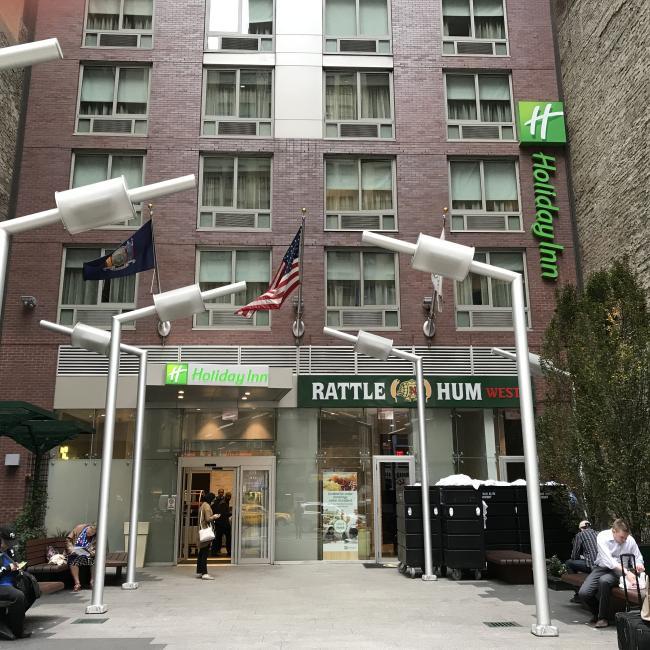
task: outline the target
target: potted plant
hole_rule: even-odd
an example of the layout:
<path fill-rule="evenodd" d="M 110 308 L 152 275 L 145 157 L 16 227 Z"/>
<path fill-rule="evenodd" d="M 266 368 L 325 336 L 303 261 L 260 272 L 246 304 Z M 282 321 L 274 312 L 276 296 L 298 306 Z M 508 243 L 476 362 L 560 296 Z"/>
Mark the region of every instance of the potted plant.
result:
<path fill-rule="evenodd" d="M 572 586 L 562 581 L 561 578 L 567 571 L 565 564 L 561 562 L 557 555 L 553 555 L 547 562 L 547 580 L 549 588 L 555 590 L 573 590 Z"/>

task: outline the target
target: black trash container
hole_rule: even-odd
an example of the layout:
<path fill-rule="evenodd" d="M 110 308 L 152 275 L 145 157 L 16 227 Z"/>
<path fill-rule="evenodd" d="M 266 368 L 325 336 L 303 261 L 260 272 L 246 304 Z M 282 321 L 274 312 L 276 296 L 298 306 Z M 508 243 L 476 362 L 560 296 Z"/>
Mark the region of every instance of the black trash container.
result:
<path fill-rule="evenodd" d="M 442 486 L 440 490 L 440 498 L 442 509 L 442 536 L 444 561 L 448 577 L 455 580 L 462 579 L 464 571 L 472 571 L 474 579 L 481 579 L 484 573 L 486 564 L 485 555 L 485 535 L 481 491 L 469 486 L 448 487 Z"/>
<path fill-rule="evenodd" d="M 515 486 L 481 486 L 480 491 L 482 500 L 485 505 L 485 550 L 519 550 L 519 522 L 517 514 L 517 490 Z"/>

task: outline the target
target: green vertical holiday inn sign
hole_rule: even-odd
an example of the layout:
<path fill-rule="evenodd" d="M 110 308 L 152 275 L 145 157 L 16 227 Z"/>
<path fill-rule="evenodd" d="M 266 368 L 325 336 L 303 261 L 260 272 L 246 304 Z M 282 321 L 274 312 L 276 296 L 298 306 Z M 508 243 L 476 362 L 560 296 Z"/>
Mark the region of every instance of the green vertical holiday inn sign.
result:
<path fill-rule="evenodd" d="M 552 179 L 556 171 L 556 160 L 554 156 L 539 152 L 532 153 L 535 209 L 535 222 L 531 229 L 533 235 L 539 239 L 541 274 L 543 279 L 556 280 L 558 276 L 558 256 L 565 247 L 554 241 L 554 220 L 558 218 L 559 210 L 555 200 L 557 195 Z M 566 145 L 566 132 L 563 102 L 542 102 L 520 101 L 518 105 L 518 128 L 521 145 Z"/>

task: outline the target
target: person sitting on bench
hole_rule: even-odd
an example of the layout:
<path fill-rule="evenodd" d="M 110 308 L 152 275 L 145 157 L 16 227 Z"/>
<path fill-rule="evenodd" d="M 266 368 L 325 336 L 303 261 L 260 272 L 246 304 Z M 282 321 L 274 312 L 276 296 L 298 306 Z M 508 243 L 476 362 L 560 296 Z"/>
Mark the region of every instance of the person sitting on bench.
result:
<path fill-rule="evenodd" d="M 609 602 L 612 587 L 617 586 L 622 572 L 620 558 L 621 554 L 634 554 L 636 563 L 635 572 L 644 572 L 643 558 L 636 542 L 630 534 L 629 525 L 623 519 L 616 519 L 613 523 L 612 528 L 600 532 L 597 536 L 598 553 L 592 569 L 579 591 L 577 596 L 592 610 L 593 616 L 590 622 L 595 628 L 606 628 L 609 624 L 608 620 Z"/>
<path fill-rule="evenodd" d="M 579 531 L 574 537 L 571 557 L 565 562 L 568 572 L 572 574 L 579 573 L 590 573 L 592 569 L 598 553 L 597 544 L 597 534 L 591 527 L 591 522 L 584 520 L 579 523 Z M 577 603 L 581 602 L 578 597 L 576 588 L 576 592 L 570 602 Z"/>
<path fill-rule="evenodd" d="M 15 586 L 20 568 L 13 556 L 12 547 L 15 542 L 15 533 L 7 527 L 1 527 L 0 532 L 0 600 L 11 603 L 7 606 L 8 612 L 7 622 L 14 638 L 25 638 L 31 636 L 30 632 L 25 632 L 24 627 L 25 612 L 27 608 L 25 594 Z"/>
<path fill-rule="evenodd" d="M 93 581 L 95 553 L 96 526 L 88 524 L 79 524 L 73 528 L 66 538 L 67 549 L 67 562 L 74 581 L 73 591 L 77 592 L 81 590 L 79 566 L 91 566 L 91 576 L 90 585 L 93 586 Z"/>

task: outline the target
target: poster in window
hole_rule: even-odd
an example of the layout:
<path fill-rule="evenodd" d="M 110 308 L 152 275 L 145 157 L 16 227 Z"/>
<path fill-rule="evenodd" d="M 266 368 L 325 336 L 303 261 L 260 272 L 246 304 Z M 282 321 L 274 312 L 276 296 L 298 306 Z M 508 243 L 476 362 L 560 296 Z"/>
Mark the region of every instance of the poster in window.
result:
<path fill-rule="evenodd" d="M 323 472 L 323 527 L 322 534 L 323 560 L 357 560 L 359 555 L 358 550 L 358 488 L 356 472 Z"/>

